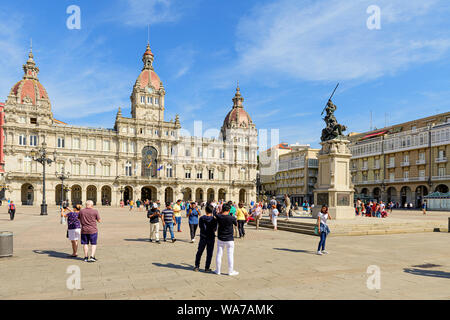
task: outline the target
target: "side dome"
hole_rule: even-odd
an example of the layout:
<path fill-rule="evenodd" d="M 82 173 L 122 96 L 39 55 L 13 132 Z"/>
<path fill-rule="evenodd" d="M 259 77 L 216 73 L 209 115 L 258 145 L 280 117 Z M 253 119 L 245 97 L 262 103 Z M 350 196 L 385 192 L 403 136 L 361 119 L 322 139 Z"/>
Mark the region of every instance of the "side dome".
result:
<path fill-rule="evenodd" d="M 39 69 L 34 62 L 32 50 L 30 50 L 29 57 L 25 65 L 23 65 L 24 74 L 23 79 L 16 83 L 11 90 L 9 96 L 15 99 L 16 102 L 22 104 L 28 104 L 37 105 L 38 100 L 47 100 L 49 103 L 49 98 L 46 90 L 42 84 L 39 81 L 37 76 L 39 72 Z"/>
<path fill-rule="evenodd" d="M 236 93 L 233 99 L 233 107 L 231 111 L 226 116 L 223 124 L 223 128 L 253 128 L 254 126 L 250 116 L 244 108 L 243 105 L 244 98 L 241 95 L 239 85 L 236 90 Z"/>

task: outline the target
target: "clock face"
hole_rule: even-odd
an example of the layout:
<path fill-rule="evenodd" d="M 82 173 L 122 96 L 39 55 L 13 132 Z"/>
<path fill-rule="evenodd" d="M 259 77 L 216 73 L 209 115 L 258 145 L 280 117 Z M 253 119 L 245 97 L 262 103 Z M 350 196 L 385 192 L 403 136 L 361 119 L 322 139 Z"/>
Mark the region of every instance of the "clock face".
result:
<path fill-rule="evenodd" d="M 152 94 L 153 93 L 153 89 L 150 87 L 148 87 L 147 90 L 148 93 Z"/>

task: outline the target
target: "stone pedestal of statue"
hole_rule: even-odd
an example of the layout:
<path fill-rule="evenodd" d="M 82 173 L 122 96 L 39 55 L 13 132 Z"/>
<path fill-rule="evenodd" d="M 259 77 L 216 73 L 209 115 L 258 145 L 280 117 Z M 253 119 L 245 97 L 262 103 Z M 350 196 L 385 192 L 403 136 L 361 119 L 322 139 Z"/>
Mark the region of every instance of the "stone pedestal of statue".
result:
<path fill-rule="evenodd" d="M 349 141 L 344 138 L 337 138 L 327 141 L 321 142 L 322 147 L 318 155 L 319 166 L 318 175 L 318 180 L 315 186 L 314 195 L 314 207 L 312 211 L 313 218 L 317 218 L 318 214 L 323 204 L 329 206 L 329 213 L 333 219 L 355 219 L 355 211 L 353 205 L 354 190 L 351 182 L 350 167 L 350 163 L 351 153 L 348 147 Z"/>

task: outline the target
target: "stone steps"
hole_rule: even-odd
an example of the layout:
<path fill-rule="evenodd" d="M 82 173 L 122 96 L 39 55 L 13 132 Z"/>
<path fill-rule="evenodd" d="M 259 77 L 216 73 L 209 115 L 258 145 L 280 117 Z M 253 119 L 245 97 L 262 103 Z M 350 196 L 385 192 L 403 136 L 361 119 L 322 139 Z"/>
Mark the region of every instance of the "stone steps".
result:
<path fill-rule="evenodd" d="M 330 224 L 329 226 L 331 231 L 330 236 L 350 236 L 373 235 L 398 234 L 409 233 L 438 232 L 448 232 L 448 228 L 444 227 L 438 223 L 429 222 L 401 223 L 397 223 L 392 223 L 360 224 L 349 224 L 345 225 L 341 224 L 337 225 Z M 289 221 L 285 221 L 284 218 L 279 218 L 277 222 L 278 230 L 305 234 L 314 236 L 314 229 L 316 225 L 315 221 L 311 219 L 311 222 L 299 222 L 292 219 Z M 260 219 L 260 227 L 273 229 L 273 226 L 269 219 Z M 255 225 L 255 222 L 249 222 L 250 225 Z"/>

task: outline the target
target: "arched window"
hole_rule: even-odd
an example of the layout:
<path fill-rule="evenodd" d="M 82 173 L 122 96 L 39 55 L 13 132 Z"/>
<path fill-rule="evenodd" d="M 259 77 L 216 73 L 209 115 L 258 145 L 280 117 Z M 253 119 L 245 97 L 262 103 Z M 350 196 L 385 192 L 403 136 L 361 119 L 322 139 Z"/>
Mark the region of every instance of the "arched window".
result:
<path fill-rule="evenodd" d="M 148 146 L 147 146 L 143 148 L 142 153 L 142 170 L 141 175 L 145 177 L 156 177 L 157 175 L 158 164 L 157 155 L 158 155 L 157 151 L 154 147 Z"/>

